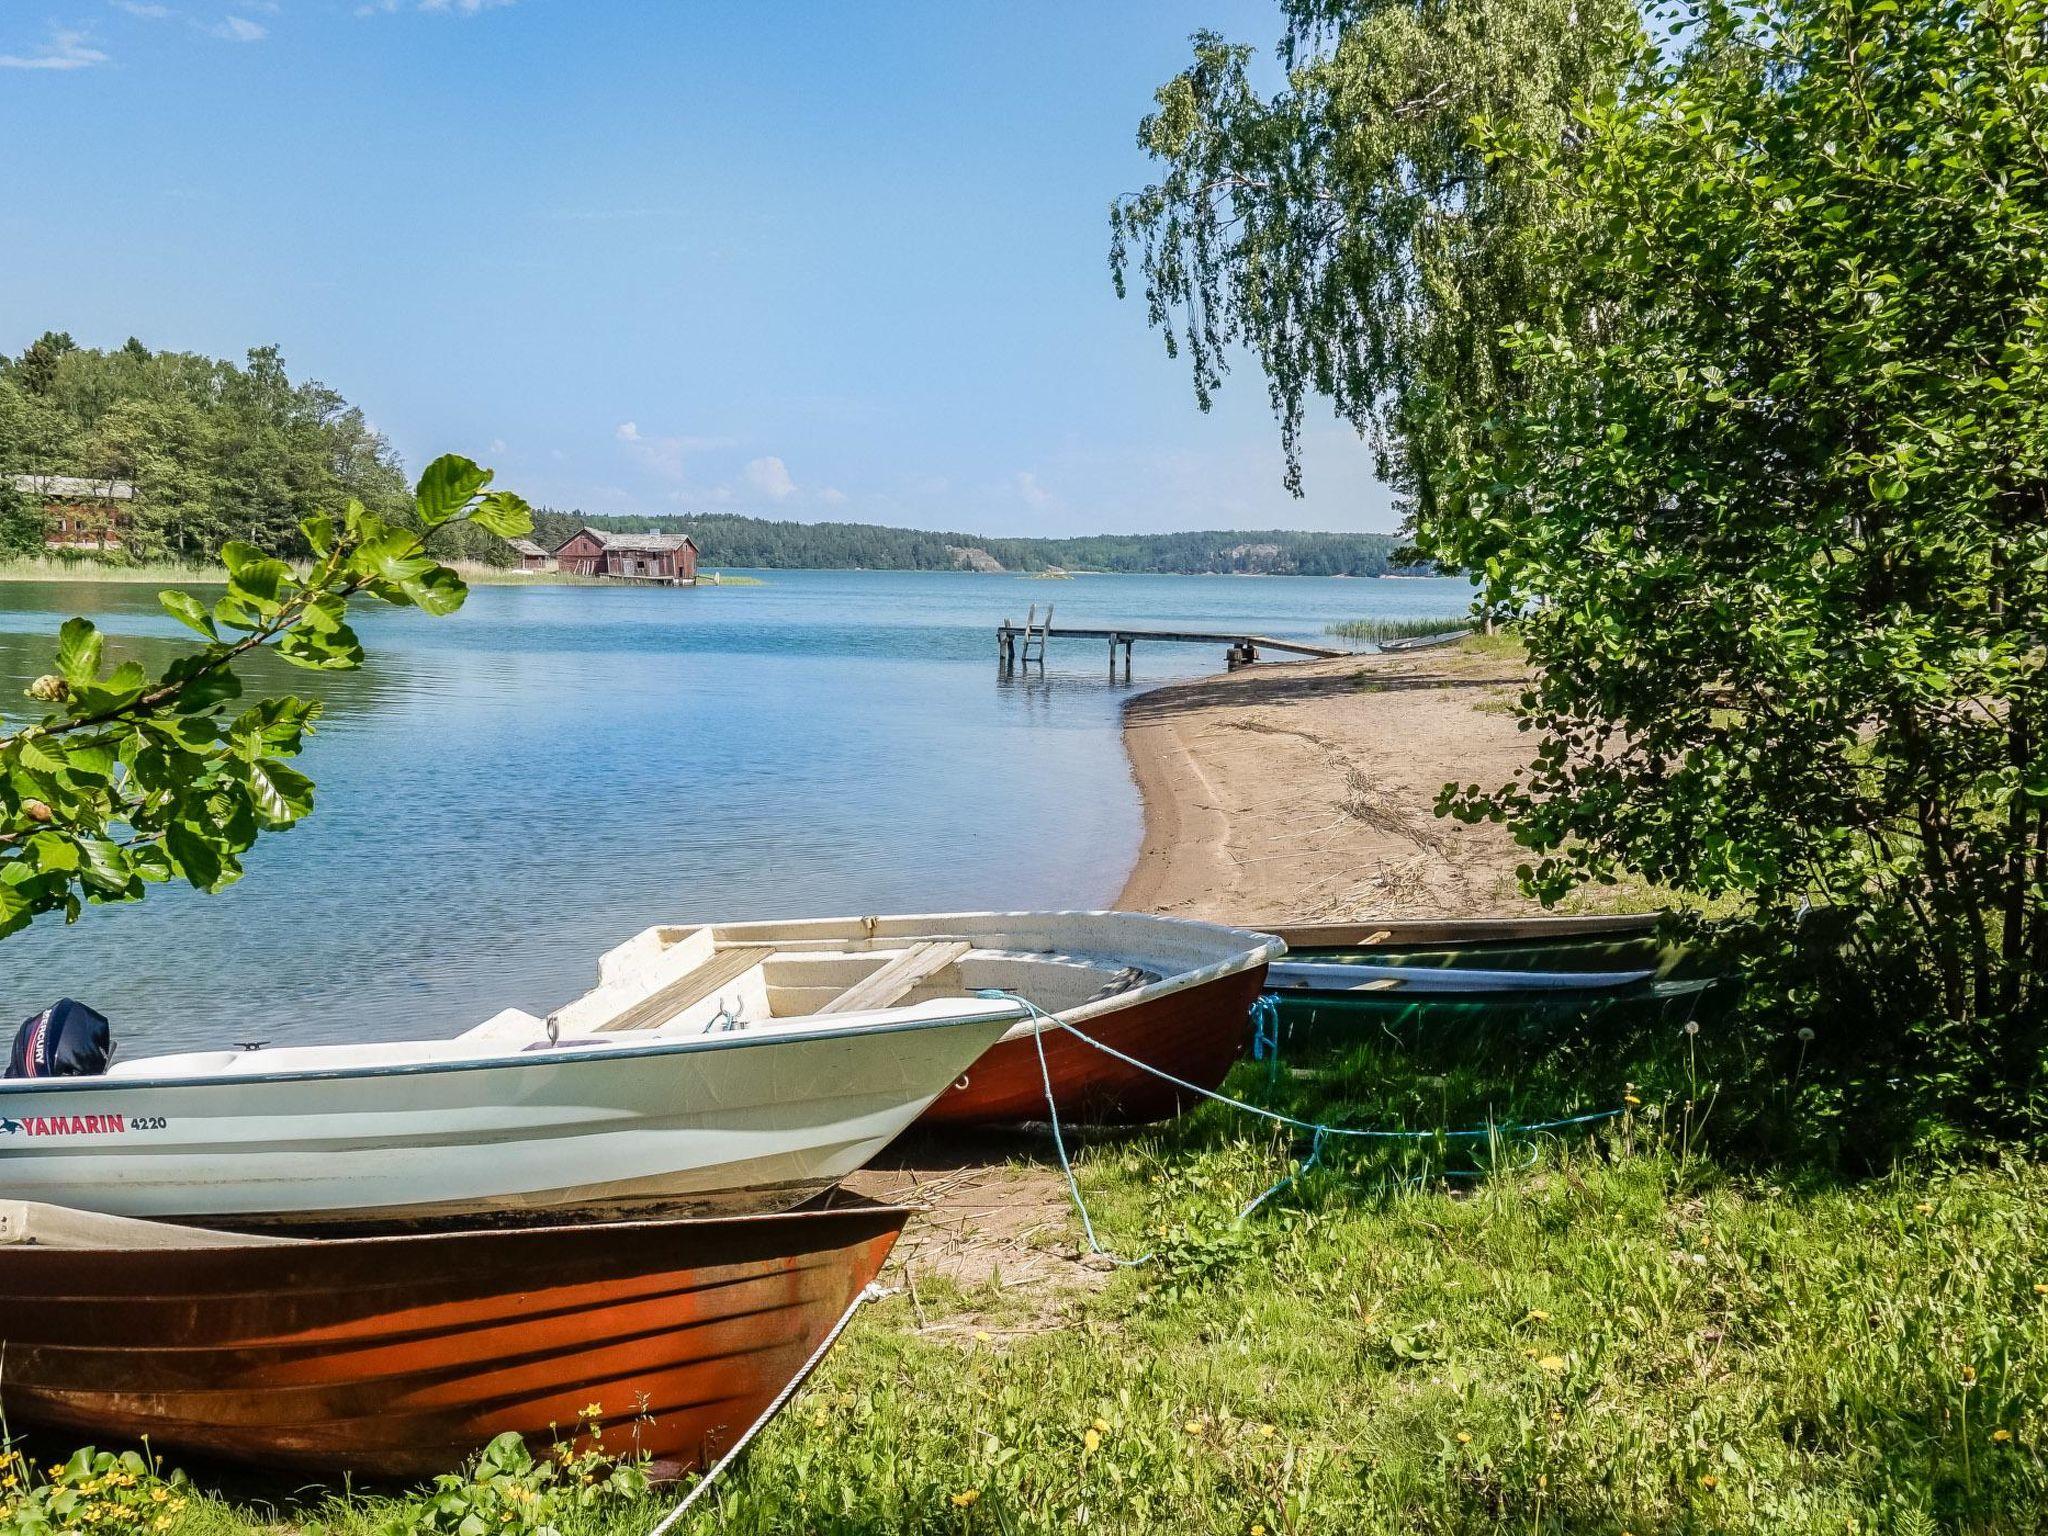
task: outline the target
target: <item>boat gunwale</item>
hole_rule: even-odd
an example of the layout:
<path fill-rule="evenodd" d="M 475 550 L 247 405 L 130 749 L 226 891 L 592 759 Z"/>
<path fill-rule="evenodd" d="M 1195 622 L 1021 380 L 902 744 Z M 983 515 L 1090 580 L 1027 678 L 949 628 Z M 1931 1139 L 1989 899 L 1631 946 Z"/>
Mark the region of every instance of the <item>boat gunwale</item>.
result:
<path fill-rule="evenodd" d="M 1024 1004 L 1003 1007 L 991 999 L 979 1011 L 960 1011 L 924 1018 L 851 1022 L 827 1029 L 789 1029 L 753 1034 L 737 1031 L 678 1039 L 658 1036 L 639 1040 L 624 1035 L 586 1046 L 579 1041 L 550 1049 L 456 1060 L 311 1069 L 135 1077 L 92 1076 L 0 1079 L 0 1096 L 49 1092 L 119 1092 L 134 1088 L 154 1092 L 169 1088 L 209 1087 L 423 1076 L 439 1073 L 533 1067 L 555 1067 L 628 1058 L 658 1057 L 911 1032 L 1010 1019 L 1029 1020 Z"/>
<path fill-rule="evenodd" d="M 0 1267 L 24 1262 L 22 1255 L 43 1254 L 75 1259 L 82 1255 L 120 1254 L 159 1259 L 172 1254 L 202 1262 L 219 1257 L 257 1254 L 304 1257 L 313 1249 L 323 1256 L 341 1248 L 495 1239 L 524 1241 L 595 1242 L 605 1236 L 631 1232 L 657 1234 L 662 1229 L 696 1232 L 717 1228 L 748 1228 L 799 1222 L 807 1226 L 859 1222 L 861 1218 L 878 1218 L 900 1230 L 913 1217 L 929 1212 L 930 1206 L 895 1203 L 873 1203 L 818 1209 L 798 1209 L 715 1216 L 681 1217 L 676 1216 L 602 1221 L 575 1221 L 462 1229 L 386 1232 L 340 1236 L 280 1236 L 198 1229 L 216 1236 L 245 1237 L 250 1241 L 156 1247 L 64 1245 L 33 1242 L 0 1244 Z M 120 1218 L 175 1229 L 189 1224 L 145 1218 Z"/>

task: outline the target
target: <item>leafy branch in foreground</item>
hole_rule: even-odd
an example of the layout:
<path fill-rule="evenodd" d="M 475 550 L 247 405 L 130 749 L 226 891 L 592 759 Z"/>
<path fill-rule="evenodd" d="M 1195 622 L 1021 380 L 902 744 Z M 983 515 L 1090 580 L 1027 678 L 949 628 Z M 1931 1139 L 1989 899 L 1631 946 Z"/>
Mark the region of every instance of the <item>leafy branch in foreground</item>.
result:
<path fill-rule="evenodd" d="M 107 669 L 102 633 L 83 617 L 64 623 L 52 672 L 34 681 L 27 696 L 54 709 L 0 739 L 0 936 L 25 928 L 38 914 L 61 910 L 73 922 L 85 903 L 140 900 L 147 884 L 182 877 L 201 890 L 218 891 L 241 876 L 240 858 L 263 832 L 287 829 L 312 810 L 314 783 L 291 765 L 320 711 L 319 702 L 288 696 L 260 700 L 230 715 L 243 690 L 235 662 L 264 646 L 296 667 L 341 671 L 361 665 L 363 649 L 347 618 L 350 599 L 362 594 L 438 616 L 456 611 L 468 594 L 462 578 L 427 552 L 434 535 L 466 524 L 507 539 L 531 530 L 530 509 L 516 494 L 487 490 L 492 474 L 464 458 L 446 455 L 427 467 L 414 492 L 418 527 L 396 525 L 351 501 L 340 525 L 322 515 L 300 525 L 314 558 L 304 573 L 240 540 L 222 548 L 228 590 L 210 606 L 182 590 L 160 592 L 162 606 L 203 640 L 154 675 L 133 659 Z"/>

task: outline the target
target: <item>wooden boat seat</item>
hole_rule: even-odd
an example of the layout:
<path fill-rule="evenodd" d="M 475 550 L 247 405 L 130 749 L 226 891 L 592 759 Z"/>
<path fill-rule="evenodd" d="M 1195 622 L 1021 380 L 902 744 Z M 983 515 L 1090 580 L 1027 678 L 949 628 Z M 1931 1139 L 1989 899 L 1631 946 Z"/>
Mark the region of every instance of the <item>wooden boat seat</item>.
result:
<path fill-rule="evenodd" d="M 716 951 L 711 959 L 593 1028 L 594 1033 L 626 1032 L 658 1027 L 741 977 L 776 953 L 775 945 L 734 946 Z"/>
<path fill-rule="evenodd" d="M 821 1014 L 849 1013 L 887 1008 L 897 1004 L 920 983 L 962 959 L 974 947 L 969 941 L 919 942 L 908 947 L 901 954 L 815 1011 Z"/>

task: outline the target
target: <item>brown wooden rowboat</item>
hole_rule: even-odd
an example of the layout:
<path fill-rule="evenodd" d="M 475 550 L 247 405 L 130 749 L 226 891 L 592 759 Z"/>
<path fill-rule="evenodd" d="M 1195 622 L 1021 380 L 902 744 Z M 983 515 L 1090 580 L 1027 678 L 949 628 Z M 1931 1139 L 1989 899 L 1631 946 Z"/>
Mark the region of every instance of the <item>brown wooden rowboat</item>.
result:
<path fill-rule="evenodd" d="M 0 1403 L 12 1425 L 38 1425 L 108 1444 L 147 1438 L 154 1448 L 329 1472 L 411 1477 L 448 1471 L 497 1434 L 516 1430 L 544 1451 L 558 1431 L 567 1438 L 586 1404 L 600 1403 L 605 1446 L 694 1467 L 724 1451 L 768 1407 L 877 1273 L 910 1212 L 903 1207 L 868 1207 L 724 1219 L 656 1221 L 312 1241 L 269 1240 L 190 1232 L 184 1246 L 53 1247 L 0 1244 Z M 164 1235 L 188 1230 L 120 1222 Z"/>

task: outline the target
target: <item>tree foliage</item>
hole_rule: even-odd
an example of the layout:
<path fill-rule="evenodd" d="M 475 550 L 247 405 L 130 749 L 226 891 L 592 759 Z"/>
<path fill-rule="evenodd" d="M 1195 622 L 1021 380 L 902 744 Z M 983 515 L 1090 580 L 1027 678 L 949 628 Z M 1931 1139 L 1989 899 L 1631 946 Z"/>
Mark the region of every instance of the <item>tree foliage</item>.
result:
<path fill-rule="evenodd" d="M 1522 388 L 1423 535 L 1427 549 L 1482 572 L 1489 606 L 1518 615 L 1539 675 L 1523 714 L 1542 739 L 1535 766 L 1505 790 L 1469 786 L 1450 802 L 1467 815 L 1508 815 L 1538 855 L 1527 876 L 1545 898 L 1625 868 L 1688 892 L 1741 895 L 1786 933 L 1811 901 L 1807 956 L 1841 964 L 1823 983 L 1850 1011 L 1871 1077 L 1896 1080 L 1916 1049 L 1954 1102 L 2012 1107 L 2039 1090 L 2048 968 L 2048 9 L 2040 0 L 1769 0 L 1751 9 L 1705 0 L 1677 17 L 1683 51 L 1645 55 L 1637 88 L 1585 108 L 1583 146 L 1567 161 L 1523 131 L 1493 137 L 1493 169 L 1561 200 L 1573 238 L 1551 244 L 1552 296 L 1507 341 Z M 1886 1020 L 1909 1032 L 1896 1053 L 1884 1047 Z"/>
<path fill-rule="evenodd" d="M 291 381 L 276 347 L 253 348 L 241 365 L 188 353 L 153 352 L 134 338 L 111 352 L 79 347 L 66 333 L 51 332 L 0 365 L 0 476 L 53 473 L 130 481 L 136 486 L 135 520 L 123 543 L 132 557 L 199 560 L 232 538 L 284 558 L 308 557 L 301 525 L 313 517 L 341 518 L 351 499 L 386 521 L 404 522 L 413 516 L 403 471 L 388 444 L 339 393 L 318 383 Z M 41 548 L 40 509 L 0 506 L 0 553 Z M 451 534 L 443 548 L 452 557 L 500 562 L 509 558 L 501 541 L 467 528 Z"/>
<path fill-rule="evenodd" d="M 1112 271 L 1121 294 L 1135 264 L 1151 318 L 1173 355 L 1185 351 L 1204 409 L 1240 347 L 1260 361 L 1288 450 L 1288 484 L 1300 489 L 1296 448 L 1308 397 L 1323 396 L 1378 447 L 1382 474 L 1425 516 L 1433 506 L 1438 475 L 1461 456 L 1509 381 L 1497 333 L 1541 294 L 1542 270 L 1531 261 L 1531 241 L 1555 217 L 1541 185 L 1495 175 L 1469 132 L 1475 117 L 1518 125 L 1538 142 L 1569 143 L 1573 102 L 1619 80 L 1639 37 L 1632 0 L 1284 0 L 1286 88 L 1262 94 L 1251 48 L 1198 33 L 1193 63 L 1157 92 L 1158 109 L 1141 123 L 1138 143 L 1164 166 L 1162 180 L 1112 208 Z"/>
<path fill-rule="evenodd" d="M 82 617 L 62 625 L 52 672 L 36 680 L 28 695 L 47 712 L 0 737 L 0 935 L 17 931 L 40 914 L 60 911 L 75 921 L 87 904 L 141 899 L 149 884 L 181 877 L 200 890 L 217 891 L 241 876 L 241 857 L 263 832 L 288 829 L 311 810 L 314 785 L 291 764 L 320 713 L 317 702 L 287 696 L 242 704 L 237 659 L 265 645 L 293 665 L 321 671 L 359 666 L 363 650 L 348 620 L 350 599 L 363 595 L 441 616 L 456 610 L 467 593 L 461 578 L 427 551 L 465 529 L 503 539 L 530 531 L 530 512 L 516 495 L 487 489 L 491 475 L 464 458 L 444 457 L 429 465 L 409 500 L 405 522 L 387 518 L 350 499 L 337 519 L 315 514 L 298 530 L 312 563 L 299 571 L 244 540 L 225 544 L 226 591 L 210 605 L 181 590 L 160 593 L 164 609 L 198 635 L 200 642 L 152 675 L 138 660 L 109 666 L 102 634 Z"/>

